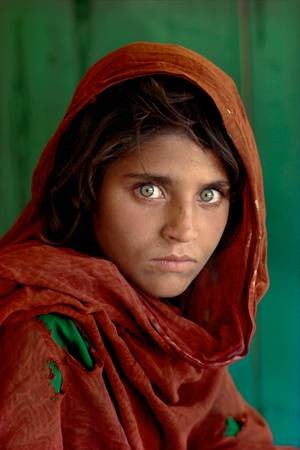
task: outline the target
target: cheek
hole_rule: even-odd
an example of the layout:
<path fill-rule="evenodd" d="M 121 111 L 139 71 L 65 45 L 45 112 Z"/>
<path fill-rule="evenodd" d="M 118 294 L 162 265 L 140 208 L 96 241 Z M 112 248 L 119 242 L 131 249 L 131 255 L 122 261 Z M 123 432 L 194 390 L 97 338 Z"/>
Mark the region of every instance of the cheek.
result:
<path fill-rule="evenodd" d="M 220 216 L 219 220 L 217 221 L 216 222 L 218 233 L 222 235 L 226 227 L 228 221 L 229 213 L 229 204 L 227 208 L 224 208 L 224 210 Z"/>
<path fill-rule="evenodd" d="M 217 212 L 217 214 L 212 217 L 210 217 L 208 221 L 206 223 L 206 230 L 207 230 L 206 234 L 209 238 L 209 242 L 211 247 L 215 248 L 220 240 L 226 227 L 227 221 L 228 221 L 229 205 L 224 205 L 224 208 L 223 208 Z"/>
<path fill-rule="evenodd" d="M 149 231 L 149 222 L 140 211 L 136 211 L 132 203 L 122 196 L 106 196 L 103 200 L 99 199 L 100 208 L 94 221 L 94 230 L 97 241 L 104 252 L 109 256 L 120 257 L 122 253 L 125 256 L 136 251 L 147 238 Z"/>

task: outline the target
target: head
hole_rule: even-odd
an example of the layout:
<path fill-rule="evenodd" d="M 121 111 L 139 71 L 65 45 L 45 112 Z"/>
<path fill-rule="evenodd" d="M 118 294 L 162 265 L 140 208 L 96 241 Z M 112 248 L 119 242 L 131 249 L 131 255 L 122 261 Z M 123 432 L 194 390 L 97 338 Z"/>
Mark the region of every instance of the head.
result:
<path fill-rule="evenodd" d="M 173 297 L 185 291 L 206 264 L 232 241 L 242 217 L 241 193 L 245 176 L 242 162 L 223 125 L 221 116 L 210 97 L 203 91 L 184 79 L 163 75 L 155 75 L 129 80 L 108 89 L 97 98 L 96 102 L 85 108 L 71 124 L 59 142 L 56 159 L 39 208 L 43 226 L 42 239 L 53 245 L 64 245 L 86 253 L 107 258 L 114 262 L 129 280 L 145 292 L 160 297 Z"/>

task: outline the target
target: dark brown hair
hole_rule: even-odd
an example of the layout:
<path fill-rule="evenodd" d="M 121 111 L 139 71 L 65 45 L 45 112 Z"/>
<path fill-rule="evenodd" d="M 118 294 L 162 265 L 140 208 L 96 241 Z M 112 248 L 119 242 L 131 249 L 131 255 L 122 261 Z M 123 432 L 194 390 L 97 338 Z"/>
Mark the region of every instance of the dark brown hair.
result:
<path fill-rule="evenodd" d="M 131 79 L 109 89 L 97 97 L 96 101 L 80 112 L 63 135 L 58 145 L 55 162 L 47 183 L 38 213 L 42 221 L 42 240 L 53 245 L 63 245 L 91 254 L 98 254 L 99 250 L 93 236 L 91 217 L 97 207 L 97 192 L 106 169 L 115 160 L 137 149 L 146 139 L 166 129 L 183 132 L 200 144 L 205 151 L 212 151 L 222 163 L 228 175 L 231 187 L 231 201 L 228 222 L 218 247 L 218 251 L 230 242 L 242 218 L 242 208 L 241 193 L 245 178 L 245 171 L 238 153 L 226 132 L 219 112 L 211 98 L 203 91 L 184 79 L 172 76 L 157 75 Z"/>

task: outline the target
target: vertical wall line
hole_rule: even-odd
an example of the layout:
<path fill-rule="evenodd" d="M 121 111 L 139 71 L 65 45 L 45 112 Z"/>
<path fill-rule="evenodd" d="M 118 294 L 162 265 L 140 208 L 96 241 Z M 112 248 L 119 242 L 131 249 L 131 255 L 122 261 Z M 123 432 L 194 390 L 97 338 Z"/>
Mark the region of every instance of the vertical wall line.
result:
<path fill-rule="evenodd" d="M 250 25 L 249 27 L 250 17 L 250 2 L 253 0 L 238 0 L 239 31 L 240 51 L 240 67 L 241 93 L 246 109 L 250 121 L 253 127 L 254 122 L 253 99 L 253 84 L 252 75 L 251 52 Z M 255 404 L 254 406 L 263 414 L 262 389 L 261 353 L 260 327 L 259 322 L 251 345 L 252 359 L 253 396 Z M 257 316 L 257 323 L 259 321 Z"/>
<path fill-rule="evenodd" d="M 74 23 L 75 25 L 74 35 L 76 50 L 78 57 L 78 78 L 81 78 L 83 76 L 89 65 L 89 53 L 91 42 L 91 23 L 92 7 L 91 0 L 73 0 L 72 4 L 73 8 Z"/>
<path fill-rule="evenodd" d="M 28 81 L 26 78 L 26 63 L 24 43 L 23 22 L 20 17 L 16 17 L 13 25 L 14 53 L 14 67 L 13 76 L 11 84 L 11 95 L 9 109 L 10 124 L 9 139 L 9 150 L 12 155 L 15 174 L 14 181 L 17 185 L 16 191 L 18 196 L 15 200 L 18 205 L 18 210 L 24 207 L 27 200 L 28 194 L 27 184 L 25 182 L 24 174 L 29 172 L 28 155 L 30 140 L 30 109 L 29 105 L 30 99 Z"/>
<path fill-rule="evenodd" d="M 241 94 L 247 110 L 248 115 L 252 120 L 253 113 L 252 90 L 251 57 L 251 53 L 250 32 L 249 28 L 250 12 L 250 0 L 239 0 L 239 29 L 240 51 L 240 66 L 241 88 Z"/>

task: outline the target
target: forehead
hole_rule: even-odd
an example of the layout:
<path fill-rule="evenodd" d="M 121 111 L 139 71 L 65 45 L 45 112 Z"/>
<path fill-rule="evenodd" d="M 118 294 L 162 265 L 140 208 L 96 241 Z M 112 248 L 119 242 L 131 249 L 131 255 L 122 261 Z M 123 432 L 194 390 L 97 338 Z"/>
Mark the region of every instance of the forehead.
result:
<path fill-rule="evenodd" d="M 137 171 L 146 173 L 153 172 L 167 174 L 173 178 L 177 178 L 197 176 L 202 178 L 221 177 L 227 179 L 226 171 L 220 159 L 216 156 L 214 152 L 203 148 L 190 137 L 182 133 L 164 132 L 149 138 L 140 145 L 134 148 L 132 151 L 113 163 L 111 168 L 117 173 L 123 173 Z"/>

